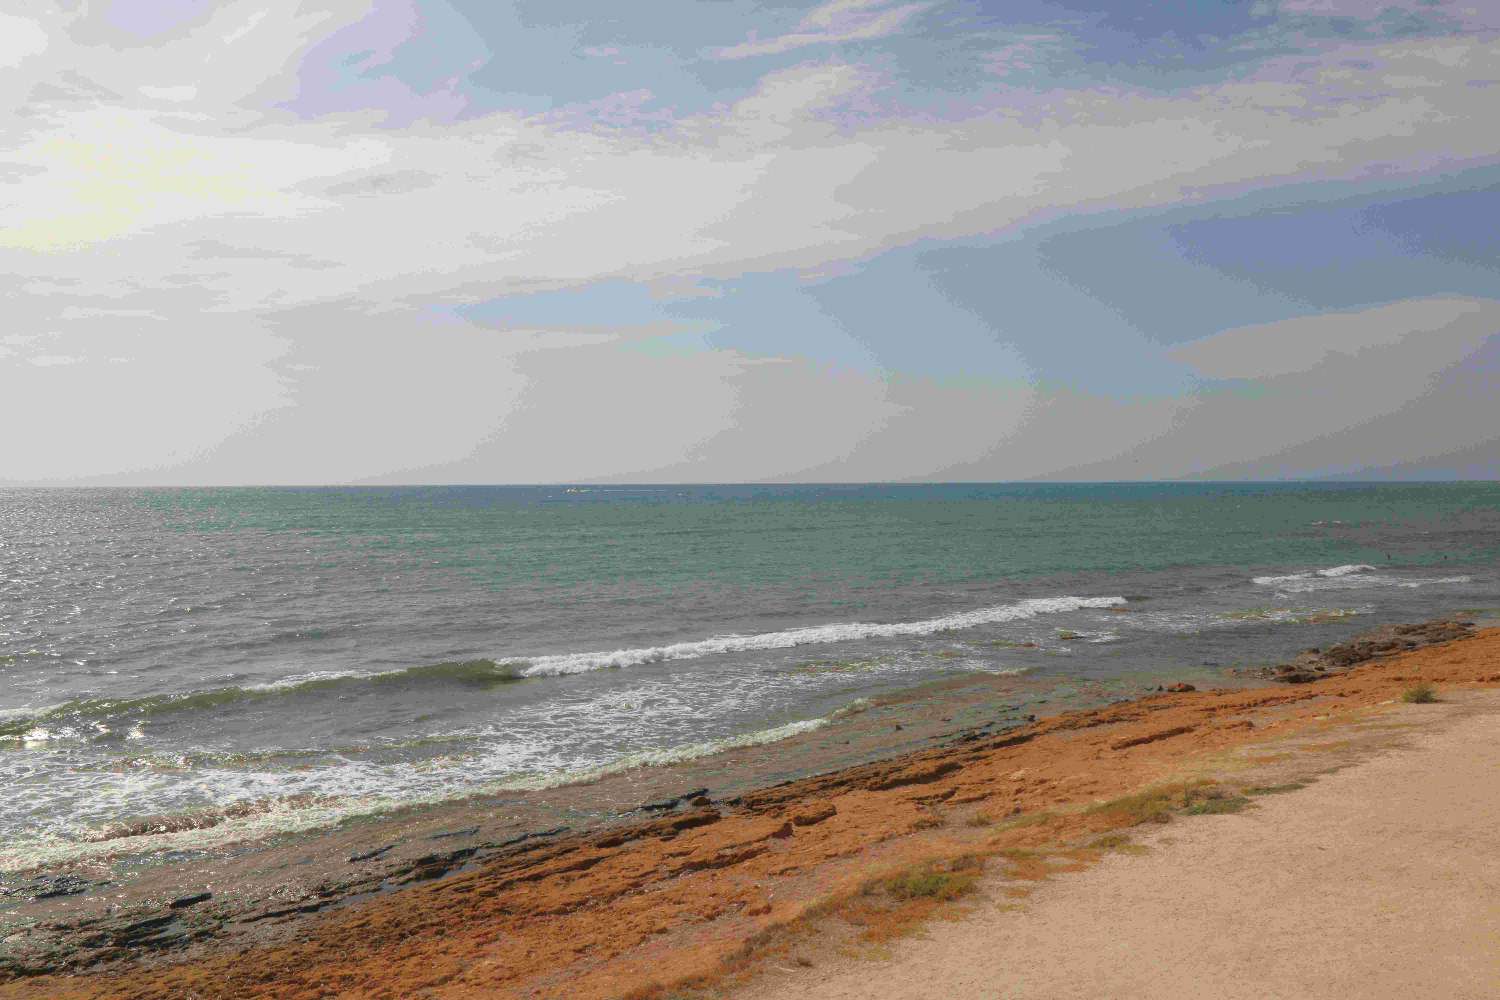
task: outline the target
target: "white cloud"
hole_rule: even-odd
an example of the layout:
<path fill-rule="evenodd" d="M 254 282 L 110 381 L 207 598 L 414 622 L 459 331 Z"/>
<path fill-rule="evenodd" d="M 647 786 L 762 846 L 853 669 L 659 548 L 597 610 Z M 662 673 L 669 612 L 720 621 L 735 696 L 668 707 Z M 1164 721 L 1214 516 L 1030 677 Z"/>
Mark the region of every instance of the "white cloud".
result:
<path fill-rule="evenodd" d="M 45 51 L 48 45 L 48 34 L 43 26 L 32 20 L 0 12 L 0 69 L 18 66 L 26 60 Z"/>
<path fill-rule="evenodd" d="M 1500 330 L 1500 302 L 1466 298 L 1413 299 L 1356 311 L 1309 316 L 1226 331 L 1174 348 L 1169 355 L 1209 377 L 1219 379 L 1267 378 L 1307 371 L 1337 355 L 1354 356 L 1366 351 L 1395 345 L 1409 338 L 1421 337 L 1423 349 L 1436 363 L 1456 351 L 1458 357 L 1475 349 L 1486 337 Z"/>
<path fill-rule="evenodd" d="M 139 89 L 142 94 L 150 98 L 176 103 L 191 102 L 197 95 L 197 86 L 184 84 L 172 86 L 157 86 L 143 85 Z"/>
<path fill-rule="evenodd" d="M 359 17 L 368 3 L 343 0 L 322 9 L 232 2 L 148 52 L 99 41 L 99 24 L 56 16 L 50 43 L 13 69 L 15 108 L 0 107 L 0 256 L 10 333 L 31 338 L 26 355 L 130 359 L 131 364 L 31 367 L 15 352 L 0 365 L 0 421 L 12 426 L 41 404 L 74 414 L 6 453 L 2 477 L 39 479 L 164 467 L 170 477 L 327 481 L 424 468 L 481 469 L 466 456 L 505 456 L 482 468 L 489 479 L 573 478 L 690 466 L 735 479 L 822 468 L 884 479 L 977 460 L 1016 427 L 1067 429 L 1081 410 L 1014 387 L 993 405 L 982 393 L 849 373 L 837 379 L 794 358 L 773 362 L 714 349 L 664 360 L 627 346 L 538 333 L 529 341 L 465 327 L 429 331 L 414 320 L 425 308 L 617 279 L 664 287 L 779 268 L 821 272 L 913 240 L 999 233 L 1062 213 L 1163 205 L 1196 195 L 1292 181 L 1347 179 L 1500 158 L 1500 135 L 1477 127 L 1493 101 L 1465 83 L 1500 60 L 1494 38 L 1363 45 L 1269 68 L 1260 76 L 1168 94 L 1128 89 L 975 94 L 976 111 L 960 119 L 900 112 L 880 76 L 837 62 L 782 69 L 727 106 L 634 129 L 504 111 L 458 121 L 384 129 L 379 113 L 299 118 L 277 105 L 295 93 L 297 59 L 327 33 Z M 1068 460 L 1101 459 L 1172 428 L 1181 404 L 1163 403 L 1111 422 L 1108 404 Z M 900 6 L 849 3 L 824 5 L 797 32 L 827 40 L 843 32 L 885 30 Z M 995 454 L 1000 475 L 1039 475 L 1063 459 L 1045 436 L 1020 431 Z M 185 384 L 192 420 L 179 427 L 164 400 Z M 166 107 L 142 88 L 197 88 L 193 98 Z M 816 386 L 827 384 L 838 418 L 819 425 Z M 1418 76 L 1441 85 L 1410 93 L 1391 80 Z M 327 442 L 313 457 L 297 455 L 298 441 Z M 597 403 L 609 426 L 590 427 L 586 413 Z M 84 414 L 116 414 L 101 432 Z M 1224 339 L 1214 364 L 1235 364 Z M 572 348 L 543 351 L 535 337 Z"/>
<path fill-rule="evenodd" d="M 896 33 L 914 15 L 930 7 L 929 3 L 915 3 L 890 6 L 890 0 L 831 0 L 808 13 L 795 30 L 787 34 L 764 40 L 756 38 L 719 50 L 717 57 L 723 59 L 735 59 L 778 54 L 810 46 L 880 38 Z"/>
<path fill-rule="evenodd" d="M 11 429 L 0 449 L 0 479 L 15 481 L 63 481 L 75 477 L 134 471 L 137 475 L 173 477 L 171 470 L 210 453 L 238 431 L 291 401 L 270 363 L 287 348 L 285 342 L 250 323 L 221 321 L 212 338 L 195 326 L 137 328 L 129 320 L 111 319 L 70 327 L 66 335 L 36 336 L 32 349 L 45 342 L 49 350 L 27 364 L 18 356 L 0 358 L 0 419 Z M 110 363 L 88 363 L 87 358 L 106 358 Z"/>
<path fill-rule="evenodd" d="M 1394 303 L 1355 314 L 1307 317 L 1263 327 L 1232 331 L 1190 346 L 1189 357 L 1234 380 L 1178 401 L 1106 401 L 1075 397 L 1056 400 L 1059 412 L 1069 414 L 1077 431 L 1073 437 L 1030 422 L 1017 432 L 1018 448 L 1002 454 L 1033 462 L 1029 474 L 1079 479 L 1301 477 L 1423 461 L 1500 439 L 1500 394 L 1494 387 L 1500 335 L 1500 300 L 1421 299 Z M 1024 449 L 1050 441 L 1064 461 L 1045 464 Z M 1297 371 L 1263 359 L 1284 348 L 1308 366 Z M 1113 438 L 1102 454 L 1092 447 L 1098 434 Z"/>

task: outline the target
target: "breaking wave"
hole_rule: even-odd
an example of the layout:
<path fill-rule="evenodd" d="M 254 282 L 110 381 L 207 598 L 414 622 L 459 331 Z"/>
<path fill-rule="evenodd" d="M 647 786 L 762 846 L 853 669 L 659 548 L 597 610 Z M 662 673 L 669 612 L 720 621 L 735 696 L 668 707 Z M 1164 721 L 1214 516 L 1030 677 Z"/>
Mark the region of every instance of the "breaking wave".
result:
<path fill-rule="evenodd" d="M 533 658 L 523 670 L 524 676 L 557 676 L 736 652 L 783 649 L 804 645 L 876 638 L 919 636 L 1090 608 L 1113 607 L 1127 602 L 1119 596 L 1089 598 L 1066 596 L 1034 599 L 917 621 L 892 623 L 835 623 L 750 635 L 730 635 L 666 645 L 610 651 L 553 655 Z"/>
<path fill-rule="evenodd" d="M 1377 572 L 1376 567 L 1366 564 L 1350 564 L 1293 574 L 1253 577 L 1252 582 L 1257 585 L 1274 587 L 1285 592 L 1305 592 L 1319 590 L 1385 586 L 1413 588 L 1437 584 L 1471 583 L 1470 576 L 1456 576 L 1432 578 L 1416 578 L 1400 577 Z"/>
<path fill-rule="evenodd" d="M 602 765 L 582 769 L 561 771 L 507 780 L 496 786 L 498 790 L 543 790 L 572 785 L 589 784 L 618 773 L 648 767 L 658 767 L 681 763 L 732 750 L 774 743 L 827 726 L 832 719 L 844 717 L 835 711 L 831 716 L 794 722 L 764 730 L 671 748 L 645 750 L 625 755 Z"/>
<path fill-rule="evenodd" d="M 270 682 L 120 699 L 80 699 L 40 709 L 0 716 L 0 739 L 37 741 L 57 736 L 59 723 L 84 724 L 124 718 L 135 719 L 360 686 L 395 687 L 417 684 L 446 684 L 486 688 L 539 677 L 566 675 L 737 652 L 768 650 L 863 639 L 920 636 L 1083 609 L 1112 607 L 1126 603 L 1124 597 L 1062 597 L 1032 599 L 910 622 L 882 623 L 833 623 L 751 635 L 729 635 L 665 645 L 600 652 L 570 653 L 501 660 L 484 659 L 438 663 L 382 672 L 343 671 L 299 675 Z"/>
<path fill-rule="evenodd" d="M 438 783 L 419 795 L 352 795 L 307 793 L 236 801 L 223 805 L 113 822 L 68 838 L 48 837 L 32 843 L 0 845 L 0 872 L 18 872 L 61 861 L 168 850 L 206 849 L 274 834 L 323 829 L 355 816 L 377 815 L 406 807 L 504 791 L 535 791 L 593 783 L 622 772 L 682 763 L 733 750 L 770 744 L 823 728 L 833 721 L 861 711 L 869 705 L 861 699 L 825 717 L 796 721 L 768 729 L 675 747 L 637 751 L 593 767 L 547 772 L 467 785 Z"/>
<path fill-rule="evenodd" d="M 223 687 L 214 689 L 121 699 L 81 699 L 30 711 L 20 710 L 0 717 L 0 738 L 31 740 L 46 738 L 35 734 L 48 731 L 48 723 L 147 717 L 342 688 L 360 684 L 395 686 L 415 683 L 440 682 L 478 687 L 488 687 L 524 680 L 523 663 L 498 663 L 490 660 L 444 662 L 378 673 L 334 672 L 302 675 L 262 684 Z"/>

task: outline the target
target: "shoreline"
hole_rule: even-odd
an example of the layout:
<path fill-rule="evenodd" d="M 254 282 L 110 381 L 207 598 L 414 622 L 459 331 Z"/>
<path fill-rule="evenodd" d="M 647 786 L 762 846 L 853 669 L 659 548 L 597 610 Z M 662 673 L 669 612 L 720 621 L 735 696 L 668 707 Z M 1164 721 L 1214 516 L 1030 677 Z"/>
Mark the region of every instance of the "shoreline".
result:
<path fill-rule="evenodd" d="M 1058 715 L 996 735 L 973 730 L 939 745 L 716 799 L 676 792 L 642 821 L 478 845 L 428 833 L 425 854 L 400 860 L 405 871 L 362 885 L 327 885 L 305 897 L 265 900 L 256 912 L 234 909 L 232 897 L 168 901 L 153 914 L 77 914 L 74 941 L 92 941 L 94 963 L 123 963 L 74 977 L 51 975 L 82 955 L 57 928 L 14 935 L 5 943 L 11 973 L 40 973 L 0 983 L 0 997 L 223 996 L 411 995 L 643 996 L 680 984 L 707 983 L 744 970 L 747 942 L 762 941 L 855 894 L 874 869 L 900 868 L 946 855 L 1027 850 L 1127 828 L 1126 818 L 1092 806 L 1172 779 L 1204 761 L 1372 711 L 1415 678 L 1469 687 L 1500 684 L 1500 629 L 1489 628 L 1471 637 L 1389 656 L 1304 684 L 1162 694 Z"/>

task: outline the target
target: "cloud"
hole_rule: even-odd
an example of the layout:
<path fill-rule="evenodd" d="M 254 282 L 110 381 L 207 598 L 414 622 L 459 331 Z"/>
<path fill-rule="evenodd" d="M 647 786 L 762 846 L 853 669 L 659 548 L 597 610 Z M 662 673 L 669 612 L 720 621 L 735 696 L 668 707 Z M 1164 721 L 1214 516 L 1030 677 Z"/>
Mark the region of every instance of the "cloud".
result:
<path fill-rule="evenodd" d="M 775 55 L 810 46 L 874 39 L 895 34 L 913 16 L 932 5 L 925 3 L 914 3 L 891 6 L 889 0 L 832 0 L 807 13 L 793 32 L 764 40 L 753 37 L 746 41 L 720 50 L 716 54 L 718 58 L 734 60 L 767 55 Z"/>
<path fill-rule="evenodd" d="M 192 101 L 197 95 L 198 89 L 195 85 L 187 84 L 172 86 L 158 86 L 142 85 L 139 89 L 142 94 L 150 98 L 175 103 L 182 103 Z"/>
<path fill-rule="evenodd" d="M 1339 474 L 1402 463 L 1420 464 L 1435 457 L 1481 446 L 1500 436 L 1500 299 L 1438 299 L 1394 303 L 1358 313 L 1309 317 L 1229 332 L 1183 349 L 1215 370 L 1244 372 L 1241 376 L 1203 385 L 1193 396 L 1173 401 L 1106 401 L 1083 398 L 1057 400 L 1058 409 L 1072 416 L 1077 432 L 1072 438 L 1032 422 L 1016 432 L 1021 442 L 1051 440 L 1065 456 L 1076 443 L 1087 450 L 1096 434 L 1112 435 L 1106 455 L 1072 454 L 1069 461 L 1029 474 L 1061 479 L 1202 478 L 1295 478 Z M 1259 359 L 1304 336 L 1313 346 L 1294 348 L 1309 367 L 1292 372 Z M 1251 341 L 1265 341 L 1258 353 Z"/>
<path fill-rule="evenodd" d="M 1440 344 L 1455 340 L 1465 351 L 1475 349 L 1477 342 L 1500 328 L 1496 302 L 1472 299 L 1438 298 L 1405 301 L 1357 311 L 1310 316 L 1230 330 L 1176 347 L 1167 354 L 1214 379 L 1261 379 L 1307 371 L 1338 355 L 1355 356 L 1365 351 L 1394 346 L 1411 337 L 1421 337 L 1428 352 L 1440 357 Z"/>
<path fill-rule="evenodd" d="M 8 14 L 0 14 L 0 69 L 18 66 L 29 58 L 40 54 L 46 50 L 49 36 L 43 26 L 32 20 Z"/>
<path fill-rule="evenodd" d="M 1149 208 L 1280 184 L 1396 178 L 1500 159 L 1500 137 L 1477 127 L 1492 102 L 1467 82 L 1492 71 L 1500 52 L 1493 36 L 1355 44 L 1264 64 L 1259 71 L 1170 93 L 1127 87 L 973 89 L 959 112 L 903 105 L 906 82 L 892 72 L 830 59 L 748 77 L 713 109 L 682 112 L 634 87 L 578 113 L 533 114 L 512 108 L 392 126 L 383 109 L 344 108 L 299 91 L 309 52 L 371 11 L 364 0 L 291 7 L 227 1 L 143 39 L 82 9 L 47 13 L 45 44 L 8 69 L 0 111 L 0 272 L 10 332 L 36 340 L 0 360 L 0 420 L 14 424 L 39 407 L 75 414 L 6 456 L 9 479 L 98 475 L 324 481 L 414 472 L 508 480 L 697 470 L 726 479 L 814 471 L 880 479 L 974 464 L 1009 479 L 1118 455 L 1172 430 L 1199 401 L 1071 402 L 1057 389 L 957 386 L 874 371 L 833 373 L 787 351 L 712 349 L 652 354 L 633 341 L 584 330 L 508 331 L 434 322 L 459 306 L 545 290 L 578 290 L 614 280 L 679 290 L 769 271 L 836 272 L 896 246 L 1006 234 L 1062 216 Z M 916 7 L 846 2 L 819 7 L 792 33 L 825 42 L 895 32 Z M 1255 360 L 1228 338 L 1198 349 L 1203 372 L 1226 372 Z M 28 356 L 93 359 L 38 370 Z M 375 47 L 385 57 L 400 43 L 393 34 Z"/>

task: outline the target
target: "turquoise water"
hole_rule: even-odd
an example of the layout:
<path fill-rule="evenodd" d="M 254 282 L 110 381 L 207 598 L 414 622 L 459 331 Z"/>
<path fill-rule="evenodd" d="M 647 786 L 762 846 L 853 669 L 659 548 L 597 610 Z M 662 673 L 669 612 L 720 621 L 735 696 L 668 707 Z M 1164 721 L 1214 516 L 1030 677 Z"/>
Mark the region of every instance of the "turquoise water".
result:
<path fill-rule="evenodd" d="M 1098 679 L 1185 666 L 1274 658 L 1385 621 L 1499 604 L 1500 490 L 1495 484 L 1337 485 L 1092 484 L 821 487 L 628 487 L 0 491 L 0 780 L 24 793 L 0 805 L 0 868 L 83 850 L 110 824 L 145 815 L 271 803 L 263 822 L 291 826 L 484 788 L 545 786 L 616 768 L 707 753 L 731 741 L 770 741 L 812 726 L 859 699 L 966 671 Z"/>

